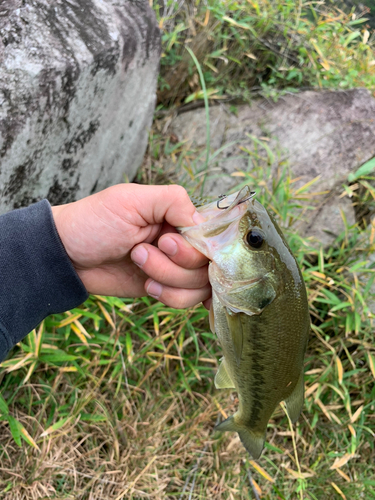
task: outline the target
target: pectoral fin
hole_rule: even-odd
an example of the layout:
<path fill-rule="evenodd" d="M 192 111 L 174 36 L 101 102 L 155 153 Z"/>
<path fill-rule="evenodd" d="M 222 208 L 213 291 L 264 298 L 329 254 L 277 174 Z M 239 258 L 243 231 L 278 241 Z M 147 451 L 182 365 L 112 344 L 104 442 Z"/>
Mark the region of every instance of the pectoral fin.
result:
<path fill-rule="evenodd" d="M 222 358 L 222 361 L 216 374 L 214 382 L 217 389 L 235 388 L 235 386 L 229 374 L 228 373 L 225 363 L 225 358 Z"/>
<path fill-rule="evenodd" d="M 297 383 L 293 391 L 289 397 L 285 401 L 288 414 L 292 422 L 295 423 L 298 419 L 303 407 L 304 401 L 304 374 L 302 370 L 299 378 Z"/>
<path fill-rule="evenodd" d="M 241 360 L 243 345 L 243 331 L 241 319 L 241 313 L 235 313 L 230 310 L 226 307 L 226 316 L 232 340 L 234 352 L 237 364 L 238 366 Z"/>

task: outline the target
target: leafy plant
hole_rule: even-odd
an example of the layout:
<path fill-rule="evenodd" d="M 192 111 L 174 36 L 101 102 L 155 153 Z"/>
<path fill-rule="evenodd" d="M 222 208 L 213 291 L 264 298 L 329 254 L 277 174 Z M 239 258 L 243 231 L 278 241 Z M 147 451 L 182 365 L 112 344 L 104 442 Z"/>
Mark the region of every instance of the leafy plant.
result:
<path fill-rule="evenodd" d="M 212 99 L 219 98 L 250 100 L 253 95 L 259 93 L 267 97 L 276 98 L 281 93 L 303 87 L 336 88 L 367 87 L 371 92 L 375 87 L 375 62 L 373 49 L 374 37 L 360 12 L 345 13 L 336 6 L 319 1 L 299 1 L 296 8 L 296 0 L 259 0 L 249 1 L 227 0 L 219 2 L 215 0 L 178 2 L 169 0 L 161 10 L 158 0 L 153 5 L 162 29 L 163 49 L 158 99 L 165 105 L 203 99 L 195 73 L 194 67 L 186 51 L 187 46 L 194 52 L 202 69 Z"/>
<path fill-rule="evenodd" d="M 221 353 L 216 338 L 209 328 L 207 311 L 202 307 L 176 311 L 146 297 L 139 300 L 92 296 L 78 309 L 49 317 L 15 348 L 10 358 L 0 367 L 0 497 L 9 500 L 52 498 L 187 498 L 248 499 L 256 495 L 263 499 L 375 498 L 375 419 L 374 276 L 375 224 L 346 226 L 331 248 L 325 249 L 318 242 L 299 234 L 298 225 L 311 215 L 312 182 L 298 187 L 284 162 L 271 171 L 278 158 L 266 142 L 252 136 L 253 149 L 240 149 L 250 168 L 233 173 L 234 189 L 250 183 L 258 198 L 277 218 L 301 267 L 308 292 L 313 331 L 306 358 L 306 387 L 304 412 L 295 428 L 291 427 L 282 408 L 275 412 L 268 430 L 266 449 L 259 463 L 251 461 L 233 433 L 214 433 L 216 419 L 234 413 L 238 403 L 235 393 L 214 390 L 213 379 Z M 233 99 L 231 112 L 236 113 L 237 99 L 249 100 L 256 92 L 276 100 L 281 91 L 293 91 L 304 86 L 336 88 L 358 85 L 374 90 L 373 36 L 362 18 L 318 1 L 267 0 L 183 1 L 152 2 L 163 31 L 163 56 L 158 98 L 164 106 L 184 102 L 189 106 L 202 99 Z M 213 175 L 220 153 L 234 144 L 225 144 L 215 151 L 194 148 L 169 135 L 157 121 L 151 131 L 148 154 L 137 181 L 162 184 L 173 180 L 185 185 L 192 194 L 199 193 L 205 178 Z M 351 176 L 343 190 L 362 210 L 372 211 L 375 197 L 372 159 Z M 206 113 L 206 129 L 211 125 Z"/>
<path fill-rule="evenodd" d="M 30 499 L 35 485 L 50 484 L 55 496 L 67 494 L 74 489 L 77 495 L 100 490 L 109 499 L 124 493 L 129 499 L 148 494 L 158 498 L 217 495 L 246 499 L 255 489 L 260 498 L 325 498 L 363 496 L 372 498 L 375 456 L 374 442 L 375 352 L 372 341 L 374 316 L 371 306 L 374 271 L 368 260 L 374 250 L 375 232 L 359 231 L 357 227 L 347 227 L 331 248 L 325 250 L 316 242 L 298 235 L 295 229 L 300 220 L 309 215 L 312 183 L 297 187 L 285 164 L 270 176 L 275 153 L 260 143 L 254 144 L 266 154 L 242 151 L 251 158 L 252 171 L 236 171 L 237 189 L 248 183 L 257 191 L 257 198 L 271 210 L 280 223 L 301 266 L 307 288 L 312 321 L 312 333 L 306 360 L 306 400 L 303 415 L 295 429 L 290 428 L 283 409 L 276 411 L 270 423 L 266 450 L 258 464 L 250 460 L 234 435 L 214 433 L 213 428 L 218 415 L 226 416 L 233 413 L 238 404 L 236 396 L 226 391 L 214 391 L 213 378 L 220 356 L 220 348 L 208 325 L 207 311 L 201 306 L 188 311 L 174 310 L 147 298 L 136 300 L 93 296 L 81 307 L 67 313 L 50 317 L 20 345 L 2 368 L 3 380 L 0 406 L 3 422 L 0 438 L 0 454 L 3 470 L 18 474 L 4 483 L 4 488 L 11 488 L 12 498 L 20 498 L 23 491 L 17 478 L 22 475 Z M 25 430 L 28 443 L 14 449 L 12 439 L 20 444 L 21 424 Z M 75 480 L 71 463 L 80 474 Z"/>

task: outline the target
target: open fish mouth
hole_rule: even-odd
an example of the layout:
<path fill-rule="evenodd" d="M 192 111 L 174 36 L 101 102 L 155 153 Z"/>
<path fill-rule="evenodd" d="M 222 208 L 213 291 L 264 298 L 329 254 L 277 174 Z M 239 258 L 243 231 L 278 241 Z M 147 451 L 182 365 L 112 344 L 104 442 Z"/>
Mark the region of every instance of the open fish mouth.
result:
<path fill-rule="evenodd" d="M 227 196 L 225 195 L 221 196 L 218 200 L 199 207 L 197 211 L 206 219 L 197 226 L 177 228 L 182 235 L 188 231 L 191 235 L 198 230 L 199 230 L 201 236 L 205 237 L 209 236 L 212 231 L 219 232 L 224 229 L 230 224 L 241 218 L 248 208 L 249 202 L 256 194 L 250 190 L 249 186 L 246 186 L 238 192 Z"/>
<path fill-rule="evenodd" d="M 248 210 L 253 202 L 252 199 L 255 195 L 249 186 L 245 186 L 238 192 L 225 197 L 223 196 L 217 200 L 197 208 L 197 210 L 204 218 L 203 222 L 195 226 L 177 228 L 180 233 L 199 251 L 211 260 L 219 248 L 225 247 L 227 245 L 237 237 L 239 221 Z"/>
<path fill-rule="evenodd" d="M 227 195 L 223 195 L 219 196 L 219 200 L 217 202 L 217 208 L 221 210 L 224 210 L 233 208 L 233 206 L 232 205 L 236 206 L 237 204 L 241 204 L 246 202 L 253 198 L 256 194 L 254 190 L 253 193 L 247 185 L 245 188 L 238 193 L 238 195 L 232 203 L 232 204 L 225 207 L 226 206 L 221 206 L 221 202 L 223 201 L 227 201 L 228 197 Z M 242 197 L 242 191 L 245 190 L 249 191 L 248 195 L 246 197 Z M 236 201 L 239 195 L 241 197 L 240 201 Z"/>
<path fill-rule="evenodd" d="M 210 221 L 212 224 L 219 225 L 234 221 L 246 211 L 248 203 L 255 195 L 255 192 L 251 191 L 249 186 L 246 186 L 238 192 L 227 196 L 226 195 L 220 196 L 218 200 L 213 202 L 198 209 L 199 213 L 207 219 L 199 225 L 201 226 Z M 241 208 L 240 205 L 244 205 Z"/>

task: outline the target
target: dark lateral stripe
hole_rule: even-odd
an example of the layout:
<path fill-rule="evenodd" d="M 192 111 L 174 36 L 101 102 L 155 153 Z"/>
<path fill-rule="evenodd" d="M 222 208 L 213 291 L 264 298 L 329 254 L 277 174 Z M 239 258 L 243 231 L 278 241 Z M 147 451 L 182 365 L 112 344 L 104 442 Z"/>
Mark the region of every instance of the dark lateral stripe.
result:
<path fill-rule="evenodd" d="M 262 373 L 265 369 L 264 363 L 262 361 L 267 350 L 266 344 L 264 342 L 264 337 L 262 334 L 265 329 L 263 323 L 262 328 L 259 328 L 257 318 L 253 318 L 249 331 L 250 335 L 249 342 L 252 346 L 251 365 L 251 394 L 252 400 L 251 413 L 249 419 L 249 425 L 254 428 L 258 423 L 261 417 L 261 412 L 264 407 L 264 398 L 266 395 L 266 379 Z"/>

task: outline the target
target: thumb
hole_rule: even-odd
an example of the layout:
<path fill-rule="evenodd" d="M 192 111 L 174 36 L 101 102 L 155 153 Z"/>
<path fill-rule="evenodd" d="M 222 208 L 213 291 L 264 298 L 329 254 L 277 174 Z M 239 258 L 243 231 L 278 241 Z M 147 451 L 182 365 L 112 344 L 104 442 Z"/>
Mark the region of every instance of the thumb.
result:
<path fill-rule="evenodd" d="M 177 227 L 192 226 L 200 223 L 204 221 L 203 215 L 199 214 L 191 201 L 187 192 L 182 186 L 176 185 L 169 185 L 167 186 L 149 186 L 157 191 L 152 194 L 156 195 L 154 199 L 154 219 L 155 223 L 162 223 L 165 219 L 172 227 Z"/>

